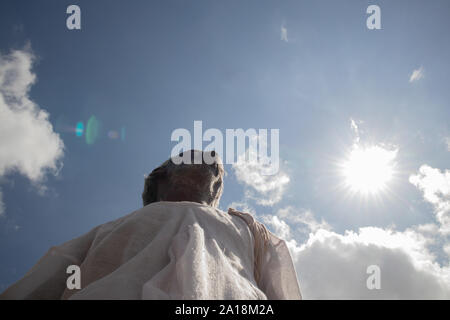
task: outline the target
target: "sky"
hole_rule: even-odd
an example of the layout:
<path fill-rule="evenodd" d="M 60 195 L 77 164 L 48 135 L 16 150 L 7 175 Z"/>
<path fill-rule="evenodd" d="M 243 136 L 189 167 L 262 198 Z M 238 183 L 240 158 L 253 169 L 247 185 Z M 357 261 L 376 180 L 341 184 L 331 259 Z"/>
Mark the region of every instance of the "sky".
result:
<path fill-rule="evenodd" d="M 251 213 L 277 235 L 287 240 L 304 299 L 450 299 L 450 92 L 448 88 L 450 69 L 449 2 L 445 0 L 426 1 L 408 0 L 275 1 L 55 1 L 2 0 L 0 4 L 0 292 L 22 277 L 49 248 L 86 233 L 95 226 L 118 218 L 142 207 L 141 196 L 145 175 L 168 158 L 176 143 L 170 140 L 172 132 L 179 127 L 193 132 L 194 120 L 202 121 L 204 129 L 279 129 L 280 170 L 274 175 L 262 175 L 258 164 L 228 163 L 220 209 L 234 208 Z M 81 9 L 81 29 L 68 30 L 66 8 L 74 3 Z M 381 29 L 367 29 L 368 5 L 379 5 Z M 379 266 L 381 288 L 367 288 L 368 266 Z"/>

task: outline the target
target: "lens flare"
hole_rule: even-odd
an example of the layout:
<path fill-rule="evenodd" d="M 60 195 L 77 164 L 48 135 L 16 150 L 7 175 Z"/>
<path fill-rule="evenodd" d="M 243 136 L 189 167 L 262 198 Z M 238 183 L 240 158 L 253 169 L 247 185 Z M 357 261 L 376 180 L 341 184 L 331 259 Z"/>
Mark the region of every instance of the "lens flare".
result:
<path fill-rule="evenodd" d="M 108 133 L 108 137 L 111 139 L 117 139 L 119 137 L 119 133 L 118 132 L 114 130 L 110 130 Z"/>
<path fill-rule="evenodd" d="M 125 133 L 126 135 L 125 127 L 122 127 L 121 130 L 121 140 L 124 141 L 125 141 Z"/>
<path fill-rule="evenodd" d="M 94 144 L 98 138 L 99 134 L 99 123 L 95 116 L 91 116 L 88 121 L 86 127 L 85 138 L 86 136 L 86 142 L 89 146 L 90 145 Z"/>
<path fill-rule="evenodd" d="M 83 134 L 84 130 L 84 126 L 83 122 L 78 122 L 76 125 L 76 127 L 75 132 L 77 137 L 81 137 Z"/>

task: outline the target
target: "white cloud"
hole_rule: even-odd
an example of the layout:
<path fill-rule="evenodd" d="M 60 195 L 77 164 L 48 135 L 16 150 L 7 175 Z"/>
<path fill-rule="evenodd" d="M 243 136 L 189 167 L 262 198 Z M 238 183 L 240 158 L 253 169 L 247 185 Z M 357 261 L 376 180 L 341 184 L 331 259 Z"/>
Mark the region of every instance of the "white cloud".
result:
<path fill-rule="evenodd" d="M 289 225 L 287 223 L 276 216 L 272 215 L 265 215 L 261 217 L 263 223 L 269 226 L 270 226 L 274 233 L 275 234 L 282 239 L 291 239 L 291 233 Z"/>
<path fill-rule="evenodd" d="M 266 216 L 262 219 L 277 236 L 285 239 L 292 256 L 299 279 L 302 294 L 305 299 L 450 299 L 450 266 L 440 266 L 435 260 L 435 255 L 428 250 L 432 240 L 413 229 L 408 229 L 402 232 L 393 230 L 373 227 L 360 228 L 358 232 L 350 231 L 341 234 L 320 228 L 309 234 L 307 241 L 300 245 L 292 237 L 292 233 L 288 224 L 276 216 Z M 381 290 L 369 290 L 365 284 L 369 275 L 366 268 L 371 265 L 376 265 L 380 267 L 381 273 Z"/>
<path fill-rule="evenodd" d="M 443 173 L 439 169 L 433 168 L 427 165 L 422 165 L 419 169 L 418 174 L 410 176 L 409 181 L 423 192 L 423 196 L 425 200 L 431 203 L 434 207 L 437 221 L 440 223 L 440 232 L 446 235 L 450 235 L 450 171 L 446 169 Z"/>
<path fill-rule="evenodd" d="M 448 243 L 444 245 L 443 249 L 447 256 L 450 257 L 450 243 Z"/>
<path fill-rule="evenodd" d="M 358 126 L 355 120 L 351 118 L 350 120 L 351 124 L 350 123 L 352 131 L 357 135 L 358 135 Z"/>
<path fill-rule="evenodd" d="M 307 299 L 450 299 L 450 268 L 441 266 L 435 262 L 433 257 L 426 248 L 427 240 L 419 234 L 413 231 L 398 232 L 371 227 L 360 229 L 358 233 L 348 231 L 343 235 L 324 230 L 319 230 L 310 236 L 306 244 L 297 247 L 293 242 L 289 243 L 300 281 L 303 296 Z M 376 265 L 380 267 L 381 273 L 381 290 L 369 290 L 365 284 L 369 275 L 366 272 L 369 265 Z"/>
<path fill-rule="evenodd" d="M 354 144 L 358 144 L 364 136 L 364 132 L 365 133 L 362 127 L 363 127 L 364 121 L 357 119 L 350 118 L 350 128 L 354 135 Z"/>
<path fill-rule="evenodd" d="M 310 210 L 297 209 L 291 206 L 287 206 L 289 207 L 282 208 L 277 211 L 276 215 L 285 220 L 289 222 L 294 224 L 298 223 L 302 224 L 306 227 L 308 232 L 314 232 L 320 229 L 331 230 L 331 226 L 322 218 L 320 222 L 316 220 L 313 214 Z"/>
<path fill-rule="evenodd" d="M 428 223 L 426 224 L 422 224 L 415 227 L 417 231 L 423 234 L 428 234 L 432 235 L 436 234 L 439 230 L 438 226 L 436 224 L 432 223 Z"/>
<path fill-rule="evenodd" d="M 238 210 L 242 212 L 251 213 L 251 214 L 256 215 L 256 213 L 255 211 L 251 206 L 244 202 L 232 202 L 227 206 L 227 210 L 228 208 L 232 208 Z M 226 209 L 225 211 L 227 211 Z"/>
<path fill-rule="evenodd" d="M 58 134 L 54 132 L 47 112 L 39 108 L 29 97 L 29 90 L 36 80 L 36 76 L 31 70 L 34 58 L 28 50 L 14 50 L 10 54 L 4 55 L 0 53 L 0 177 L 12 172 L 16 171 L 30 179 L 36 185 L 40 184 L 48 172 L 56 174 L 61 166 L 60 159 L 62 158 L 64 145 Z"/>
<path fill-rule="evenodd" d="M 246 150 L 247 160 L 245 155 L 241 155 L 236 163 L 233 164 L 232 167 L 236 176 L 237 180 L 245 185 L 245 196 L 246 200 L 254 200 L 258 205 L 271 206 L 278 202 L 282 199 L 285 189 L 290 180 L 289 176 L 280 168 L 276 174 L 270 175 L 265 175 L 264 173 L 266 168 L 261 161 L 248 161 L 253 158 L 248 153 L 256 153 L 257 151 L 250 148 Z M 257 159 L 256 154 L 253 159 Z"/>
<path fill-rule="evenodd" d="M 246 164 L 242 165 L 233 165 L 236 175 L 238 181 L 243 183 L 246 187 L 245 192 L 245 196 L 247 200 L 249 199 L 254 200 L 257 204 L 265 206 L 272 206 L 282 199 L 286 186 L 290 180 L 288 176 L 283 172 L 281 170 L 275 175 L 268 176 L 262 175 L 257 165 Z"/>
<path fill-rule="evenodd" d="M 424 76 L 424 70 L 422 66 L 418 69 L 414 70 L 413 71 L 410 76 L 409 81 L 411 83 L 419 80 L 423 78 Z"/>
<path fill-rule="evenodd" d="M 3 197 L 1 190 L 0 191 L 0 217 L 4 216 L 5 206 L 4 208 Z"/>
<path fill-rule="evenodd" d="M 280 36 L 280 40 L 287 42 L 289 42 L 288 36 L 288 32 L 286 27 L 283 24 L 281 27 Z"/>

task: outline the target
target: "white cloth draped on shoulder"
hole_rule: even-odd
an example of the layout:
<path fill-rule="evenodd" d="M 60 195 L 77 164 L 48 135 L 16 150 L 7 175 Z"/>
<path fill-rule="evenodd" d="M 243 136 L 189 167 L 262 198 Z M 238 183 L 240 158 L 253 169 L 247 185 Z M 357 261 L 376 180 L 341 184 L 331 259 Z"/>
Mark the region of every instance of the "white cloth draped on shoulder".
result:
<path fill-rule="evenodd" d="M 227 213 L 212 207 L 192 202 L 156 202 L 119 219 L 99 226 L 82 236 L 50 249 L 26 275 L 0 295 L 4 299 L 301 299 L 296 273 L 288 250 L 284 241 L 276 237 L 250 215 L 231 209 Z M 66 272 L 68 265 L 79 265 L 81 273 L 81 289 L 67 290 L 66 281 L 69 276 Z"/>

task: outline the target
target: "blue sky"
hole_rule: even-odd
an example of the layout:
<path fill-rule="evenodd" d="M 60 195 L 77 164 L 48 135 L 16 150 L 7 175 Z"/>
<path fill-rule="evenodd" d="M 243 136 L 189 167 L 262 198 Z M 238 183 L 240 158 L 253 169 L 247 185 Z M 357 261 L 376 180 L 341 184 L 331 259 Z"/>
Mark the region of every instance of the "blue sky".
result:
<path fill-rule="evenodd" d="M 178 127 L 193 130 L 193 120 L 202 120 L 204 128 L 255 128 L 280 129 L 280 157 L 283 162 L 280 174 L 289 177 L 289 183 L 264 193 L 245 179 L 245 172 L 228 164 L 221 209 L 234 202 L 253 212 L 275 232 L 287 236 L 303 290 L 308 298 L 409 297 L 410 291 L 430 292 L 428 297 L 450 297 L 450 286 L 448 233 L 436 230 L 446 224 L 436 217 L 448 215 L 450 173 L 446 175 L 450 158 L 450 92 L 448 88 L 450 70 L 449 1 L 439 1 L 262 1 L 5 1 L 0 3 L 0 53 L 5 58 L 14 50 L 33 53 L 34 61 L 31 70 L 38 80 L 29 87 L 28 98 L 49 114 L 48 120 L 64 145 L 63 155 L 53 158 L 61 168 L 58 173 L 48 172 L 38 179 L 32 179 L 25 169 L 9 164 L 0 175 L 1 200 L 4 207 L 0 222 L 0 291 L 21 278 L 50 247 L 82 234 L 99 224 L 115 219 L 140 208 L 144 175 L 168 158 L 175 143 L 170 141 L 171 132 Z M 389 188 L 373 196 L 351 195 L 343 187 L 337 164 L 344 160 L 358 137 L 361 144 L 389 146 L 397 150 L 395 177 L 389 183 Z M 361 279 L 365 279 L 365 268 L 347 282 L 354 283 L 353 288 L 343 288 L 341 277 L 328 270 L 343 268 L 354 259 L 361 261 L 360 251 L 352 251 L 358 245 L 368 253 L 360 268 L 374 263 L 385 265 L 387 279 L 394 278 L 395 266 L 407 265 L 411 277 L 429 279 L 409 285 L 406 278 L 377 292 L 361 289 Z M 92 145 L 66 129 L 81 121 L 85 122 L 93 115 L 102 123 L 98 140 Z M 324 246 L 334 239 L 346 249 L 350 238 L 355 242 L 346 261 L 340 256 L 328 261 L 322 255 L 338 255 Z M 66 9 L 72 3 L 81 7 L 81 30 L 67 30 Z M 366 9 L 371 3 L 381 7 L 381 30 L 368 30 Z M 366 230 L 378 230 L 381 238 L 405 237 L 407 243 L 394 248 L 377 239 L 363 240 Z M 309 272 L 317 267 L 314 259 L 331 263 L 323 270 L 329 283 L 324 284 Z M 278 191 L 281 196 L 274 204 L 263 206 L 258 199 L 270 197 Z M 125 139 L 108 139 L 108 131 L 126 129 Z M 414 185 L 410 180 L 424 165 L 428 166 Z M 16 132 L 0 137 L 0 144 L 15 138 Z M 389 257 L 392 252 L 406 258 L 393 263 Z M 32 152 L 46 151 L 35 144 Z M 430 253 L 425 257 L 414 255 L 419 251 Z M 310 221 L 327 223 L 317 228 Z M 414 69 L 422 75 L 412 80 Z M 352 119 L 358 130 L 351 127 Z M 357 234 L 353 238 L 346 231 Z"/>

